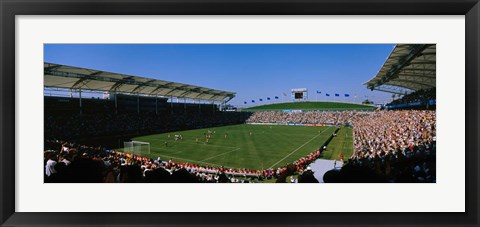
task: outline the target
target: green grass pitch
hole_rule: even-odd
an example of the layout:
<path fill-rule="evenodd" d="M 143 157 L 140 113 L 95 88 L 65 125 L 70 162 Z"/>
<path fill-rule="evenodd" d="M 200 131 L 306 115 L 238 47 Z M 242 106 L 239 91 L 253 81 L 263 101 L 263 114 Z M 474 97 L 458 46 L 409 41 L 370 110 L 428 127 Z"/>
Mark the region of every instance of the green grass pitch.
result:
<path fill-rule="evenodd" d="M 347 160 L 352 156 L 353 152 L 353 145 L 352 128 L 347 127 L 343 127 L 337 132 L 337 136 L 332 139 L 328 145 L 326 151 L 322 153 L 323 154 L 319 157 L 323 159 L 336 160 L 334 159 L 339 160 L 341 152 L 342 153 L 344 154 L 344 160 Z"/>
<path fill-rule="evenodd" d="M 280 126 L 258 125 L 250 125 L 245 124 L 183 131 L 151 135 L 133 138 L 132 140 L 150 142 L 150 154 L 143 155 L 152 158 L 161 157 L 162 160 L 170 159 L 174 161 L 213 166 L 223 166 L 229 168 L 245 168 L 257 170 L 281 167 L 313 152 L 321 146 L 335 130 L 335 127 Z M 344 142 L 352 139 L 350 131 L 342 129 L 338 132 L 349 135 L 335 145 L 329 147 L 322 155 L 327 159 L 338 159 L 338 154 L 344 150 L 345 156 L 350 157 L 352 150 L 351 142 Z M 209 143 L 205 144 L 205 134 L 209 130 L 213 132 Z M 183 140 L 175 141 L 175 134 L 183 135 Z M 332 142 L 343 137 L 337 136 Z M 199 140 L 197 144 L 196 137 Z"/>

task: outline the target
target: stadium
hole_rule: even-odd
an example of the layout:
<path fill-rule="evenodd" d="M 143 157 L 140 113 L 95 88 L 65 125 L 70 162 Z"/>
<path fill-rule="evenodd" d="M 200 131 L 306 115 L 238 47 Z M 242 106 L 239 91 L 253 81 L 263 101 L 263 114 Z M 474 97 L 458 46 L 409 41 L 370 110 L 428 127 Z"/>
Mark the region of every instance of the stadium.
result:
<path fill-rule="evenodd" d="M 312 99 L 308 89 L 292 87 L 291 90 L 264 98 L 241 101 L 242 105 L 230 104 L 240 94 L 235 91 L 227 91 L 196 85 L 195 81 L 185 83 L 48 62 L 44 63 L 44 182 L 49 183 L 436 183 L 436 46 L 432 44 L 396 44 L 373 78 L 361 84 L 364 90 L 384 93 L 393 98 L 386 103 L 374 103 L 365 96 L 360 101 L 355 94 L 315 91 Z M 334 99 L 318 100 L 319 96 Z"/>

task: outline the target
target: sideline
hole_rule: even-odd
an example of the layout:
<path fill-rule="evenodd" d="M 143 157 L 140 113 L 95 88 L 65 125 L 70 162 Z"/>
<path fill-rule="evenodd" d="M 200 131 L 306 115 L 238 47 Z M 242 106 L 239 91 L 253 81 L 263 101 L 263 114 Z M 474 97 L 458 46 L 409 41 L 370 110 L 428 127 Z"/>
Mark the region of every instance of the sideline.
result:
<path fill-rule="evenodd" d="M 324 130 L 320 133 L 309 140 L 303 144 L 293 151 L 277 162 L 273 164 L 273 165 L 268 168 L 268 169 L 272 168 L 279 163 L 284 160 L 288 157 L 290 156 L 301 148 L 309 143 L 318 137 L 326 131 L 327 131 L 332 128 L 330 127 L 328 127 L 328 128 Z"/>

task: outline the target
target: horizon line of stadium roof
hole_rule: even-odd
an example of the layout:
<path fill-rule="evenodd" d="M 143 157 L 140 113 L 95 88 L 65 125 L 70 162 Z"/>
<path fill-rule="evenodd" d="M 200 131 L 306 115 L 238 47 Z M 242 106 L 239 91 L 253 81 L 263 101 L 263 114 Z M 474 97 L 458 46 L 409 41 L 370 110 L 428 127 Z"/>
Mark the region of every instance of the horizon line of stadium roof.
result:
<path fill-rule="evenodd" d="M 44 62 L 44 88 L 57 88 L 75 90 L 83 90 L 140 95 L 148 96 L 184 98 L 193 100 L 216 101 L 226 103 L 235 97 L 236 93 L 181 83 L 167 81 L 149 78 L 104 71 Z"/>

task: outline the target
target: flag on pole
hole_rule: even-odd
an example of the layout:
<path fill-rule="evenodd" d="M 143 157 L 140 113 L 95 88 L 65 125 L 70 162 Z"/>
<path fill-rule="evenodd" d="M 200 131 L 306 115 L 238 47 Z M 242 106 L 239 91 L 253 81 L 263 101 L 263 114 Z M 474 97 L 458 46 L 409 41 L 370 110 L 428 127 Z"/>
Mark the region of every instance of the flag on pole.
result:
<path fill-rule="evenodd" d="M 251 100 L 252 103 L 256 102 L 254 101 L 256 100 Z"/>
<path fill-rule="evenodd" d="M 335 96 L 337 97 L 341 96 L 337 93 L 335 93 Z"/>
<path fill-rule="evenodd" d="M 347 93 L 345 93 L 345 97 L 348 97 L 351 96 Z"/>
<path fill-rule="evenodd" d="M 244 100 L 244 104 L 247 104 L 246 100 L 245 102 Z"/>
<path fill-rule="evenodd" d="M 267 100 L 270 100 L 270 97 L 267 97 Z"/>
<path fill-rule="evenodd" d="M 330 96 L 330 94 L 326 93 L 326 96 Z"/>
<path fill-rule="evenodd" d="M 260 98 L 259 101 L 263 101 L 264 100 Z"/>
<path fill-rule="evenodd" d="M 322 94 L 320 93 L 322 92 L 317 90 L 317 94 Z"/>
<path fill-rule="evenodd" d="M 279 99 L 279 97 L 277 96 L 275 96 L 275 99 Z"/>

